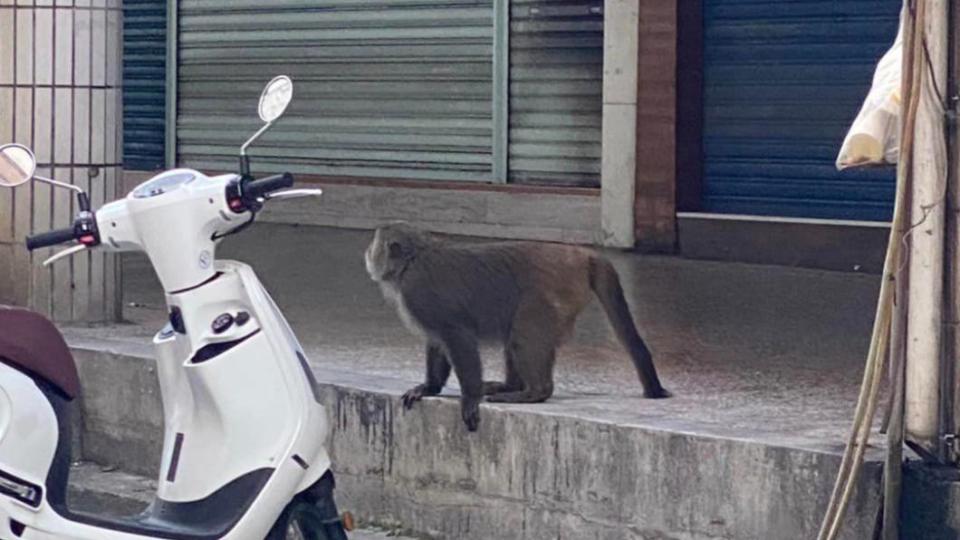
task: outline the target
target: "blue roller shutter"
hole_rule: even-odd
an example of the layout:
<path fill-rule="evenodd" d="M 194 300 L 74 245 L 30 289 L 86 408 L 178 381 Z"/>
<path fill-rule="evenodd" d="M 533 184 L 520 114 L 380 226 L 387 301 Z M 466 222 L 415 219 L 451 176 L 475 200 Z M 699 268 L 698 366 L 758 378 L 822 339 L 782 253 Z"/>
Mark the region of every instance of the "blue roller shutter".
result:
<path fill-rule="evenodd" d="M 164 164 L 166 17 L 166 2 L 162 0 L 124 0 L 123 93 L 123 116 L 124 140 L 123 155 L 124 167 L 129 170 L 160 170 Z"/>
<path fill-rule="evenodd" d="M 891 168 L 838 172 L 833 165 L 843 137 L 869 89 L 876 62 L 893 42 L 898 26 L 900 0 L 810 0 L 806 1 L 704 0 L 704 210 L 710 212 L 840 219 L 885 220 L 891 216 L 895 174 Z"/>

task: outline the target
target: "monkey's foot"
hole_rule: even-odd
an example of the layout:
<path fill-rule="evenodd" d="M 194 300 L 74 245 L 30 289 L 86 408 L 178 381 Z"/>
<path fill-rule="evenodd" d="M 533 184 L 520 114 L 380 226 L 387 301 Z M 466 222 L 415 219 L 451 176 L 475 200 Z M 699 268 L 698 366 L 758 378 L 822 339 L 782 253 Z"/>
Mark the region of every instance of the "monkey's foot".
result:
<path fill-rule="evenodd" d="M 505 382 L 493 381 L 483 381 L 483 393 L 486 397 L 492 394 L 502 393 L 510 391 L 511 389 Z"/>
<path fill-rule="evenodd" d="M 538 403 L 546 401 L 552 395 L 552 391 L 526 391 L 496 393 L 486 397 L 488 402 L 511 403 Z"/>
<path fill-rule="evenodd" d="M 404 408 L 408 409 L 412 408 L 413 404 L 425 397 L 438 395 L 440 390 L 429 386 L 425 384 L 420 384 L 405 392 L 401 398 Z"/>
<path fill-rule="evenodd" d="M 667 390 L 661 387 L 657 390 L 649 392 L 644 391 L 644 398 L 649 399 L 661 399 L 673 397 L 673 394 Z"/>

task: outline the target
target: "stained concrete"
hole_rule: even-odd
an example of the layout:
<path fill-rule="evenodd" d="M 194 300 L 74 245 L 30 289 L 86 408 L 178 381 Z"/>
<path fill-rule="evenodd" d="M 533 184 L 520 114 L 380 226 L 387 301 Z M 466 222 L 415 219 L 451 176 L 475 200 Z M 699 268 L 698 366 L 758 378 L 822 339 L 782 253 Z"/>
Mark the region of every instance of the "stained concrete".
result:
<path fill-rule="evenodd" d="M 397 408 L 399 393 L 422 378 L 421 344 L 404 329 L 364 273 L 361 255 L 370 233 L 262 224 L 228 242 L 220 255 L 251 262 L 305 344 L 337 426 L 332 445 L 346 500 L 384 521 L 392 521 L 445 538 L 488 538 L 499 527 L 498 538 L 799 538 L 812 536 L 829 493 L 854 405 L 878 286 L 877 276 L 612 254 L 642 332 L 650 343 L 664 382 L 677 397 L 657 401 L 641 400 L 636 376 L 596 305 L 589 307 L 571 342 L 559 354 L 556 398 L 542 405 L 483 405 L 480 433 L 471 436 L 462 431 L 454 399 L 435 398 L 406 413 Z M 89 356 L 80 359 L 83 382 L 91 381 L 99 362 L 127 365 L 130 384 L 139 385 L 151 368 L 144 343 L 163 321 L 162 295 L 142 258 L 127 258 L 124 269 L 126 313 L 133 324 L 122 327 L 69 329 L 69 342 Z M 844 538 L 866 538 L 873 521 L 879 472 L 874 447 Z M 488 378 L 500 371 L 498 351 L 487 351 Z M 102 411 L 90 418 L 110 432 L 115 419 Z M 150 389 L 135 394 L 151 401 Z"/>

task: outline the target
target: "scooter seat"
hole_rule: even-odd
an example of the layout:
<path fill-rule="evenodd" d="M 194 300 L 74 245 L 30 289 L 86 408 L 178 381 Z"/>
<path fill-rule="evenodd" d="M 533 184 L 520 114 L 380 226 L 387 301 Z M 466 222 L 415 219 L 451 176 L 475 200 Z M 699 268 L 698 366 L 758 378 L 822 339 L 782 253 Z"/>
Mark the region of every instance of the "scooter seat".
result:
<path fill-rule="evenodd" d="M 25 309 L 0 305 L 0 360 L 48 382 L 71 401 L 80 394 L 80 384 L 77 369 L 73 358 L 61 334 L 49 320 L 41 315 Z"/>

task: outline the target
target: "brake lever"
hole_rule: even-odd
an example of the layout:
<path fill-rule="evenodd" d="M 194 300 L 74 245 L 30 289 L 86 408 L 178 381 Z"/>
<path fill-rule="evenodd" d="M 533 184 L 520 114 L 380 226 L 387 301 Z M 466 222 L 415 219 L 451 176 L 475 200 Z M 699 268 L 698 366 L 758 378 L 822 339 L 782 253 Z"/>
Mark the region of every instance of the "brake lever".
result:
<path fill-rule="evenodd" d="M 48 267 L 58 260 L 78 253 L 87 249 L 87 246 L 83 244 L 79 244 L 70 248 L 60 251 L 44 261 L 42 264 L 44 267 Z"/>
<path fill-rule="evenodd" d="M 280 191 L 268 194 L 265 196 L 265 200 L 271 200 L 275 199 L 279 200 L 313 196 L 321 196 L 323 192 L 321 189 L 290 189 L 288 190 Z"/>

